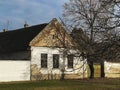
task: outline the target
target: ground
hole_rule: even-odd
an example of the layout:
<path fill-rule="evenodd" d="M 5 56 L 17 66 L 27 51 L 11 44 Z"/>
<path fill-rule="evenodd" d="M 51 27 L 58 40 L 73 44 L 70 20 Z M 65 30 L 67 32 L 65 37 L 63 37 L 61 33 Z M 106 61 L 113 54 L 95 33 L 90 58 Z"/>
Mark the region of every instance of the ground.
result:
<path fill-rule="evenodd" d="M 86 79 L 84 80 L 66 80 L 62 81 L 58 80 L 52 80 L 48 81 L 50 80 L 40 81 L 33 81 L 31 82 L 32 81 L 24 82 L 14 82 L 4 83 L 0 83 L 0 90 L 120 90 L 120 79 L 96 79 L 88 80 L 90 79 Z"/>

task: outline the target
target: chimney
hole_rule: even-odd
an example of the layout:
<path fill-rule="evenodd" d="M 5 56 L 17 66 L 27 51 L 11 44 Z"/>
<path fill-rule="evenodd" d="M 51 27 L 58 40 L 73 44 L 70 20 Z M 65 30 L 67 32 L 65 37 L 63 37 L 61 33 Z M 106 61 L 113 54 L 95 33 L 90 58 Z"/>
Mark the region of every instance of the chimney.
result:
<path fill-rule="evenodd" d="M 7 29 L 3 29 L 3 32 L 7 32 L 8 30 Z"/>
<path fill-rule="evenodd" d="M 24 28 L 30 27 L 29 26 L 25 20 Z"/>

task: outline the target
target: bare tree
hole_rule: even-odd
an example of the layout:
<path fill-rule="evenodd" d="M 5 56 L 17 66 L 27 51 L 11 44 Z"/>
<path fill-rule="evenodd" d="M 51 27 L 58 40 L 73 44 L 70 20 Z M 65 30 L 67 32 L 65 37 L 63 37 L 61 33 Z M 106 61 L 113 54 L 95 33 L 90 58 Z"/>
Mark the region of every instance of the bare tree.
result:
<path fill-rule="evenodd" d="M 101 57 L 101 58 L 103 57 L 99 55 L 102 54 L 101 47 L 102 44 L 99 43 L 103 43 L 107 41 L 111 41 L 111 39 L 115 38 L 118 36 L 116 32 L 118 32 L 116 29 L 116 27 L 120 25 L 119 20 L 119 15 L 115 7 L 115 4 L 117 8 L 118 7 L 118 3 L 120 3 L 116 0 L 70 0 L 70 2 L 64 4 L 63 21 L 64 19 L 65 25 L 68 29 L 72 31 L 72 35 L 74 39 L 78 42 L 79 41 L 79 47 L 82 47 L 84 53 L 85 51 L 88 61 L 91 72 L 90 78 L 92 78 L 94 77 L 94 73 L 93 62 L 100 59 L 98 58 Z M 81 34 L 84 34 L 84 37 L 87 37 L 83 39 L 81 36 Z M 101 62 L 101 67 L 103 67 L 103 61 L 98 61 Z M 102 76 L 101 74 L 102 77 L 104 77 L 104 71 Z M 84 32 L 81 32 L 80 28 L 82 28 L 82 31 Z M 82 40 L 81 42 L 80 40 L 81 38 Z M 78 49 L 81 50 L 81 48 Z M 79 32 L 80 34 L 77 33 Z M 105 48 L 107 48 L 106 46 Z"/>

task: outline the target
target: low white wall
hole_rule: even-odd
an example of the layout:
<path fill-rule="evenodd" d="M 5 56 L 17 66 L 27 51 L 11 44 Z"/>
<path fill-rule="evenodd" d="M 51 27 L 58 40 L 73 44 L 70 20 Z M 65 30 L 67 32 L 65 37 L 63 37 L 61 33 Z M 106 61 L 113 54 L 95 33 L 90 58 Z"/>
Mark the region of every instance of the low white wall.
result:
<path fill-rule="evenodd" d="M 110 78 L 120 78 L 120 63 L 106 62 L 105 60 L 104 64 L 105 70 L 105 77 Z"/>
<path fill-rule="evenodd" d="M 4 60 L 0 61 L 0 82 L 16 81 L 25 81 L 30 80 L 30 61 L 19 61 L 21 60 L 17 61 L 7 60 L 2 61 Z"/>

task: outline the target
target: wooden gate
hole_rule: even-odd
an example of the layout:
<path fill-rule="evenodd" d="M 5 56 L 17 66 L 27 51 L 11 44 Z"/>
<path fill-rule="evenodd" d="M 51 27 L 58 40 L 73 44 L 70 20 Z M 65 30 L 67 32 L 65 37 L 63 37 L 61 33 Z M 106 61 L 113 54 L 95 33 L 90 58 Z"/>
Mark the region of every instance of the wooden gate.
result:
<path fill-rule="evenodd" d="M 101 76 L 101 64 L 99 63 L 94 63 L 94 77 L 96 78 L 100 78 Z"/>

